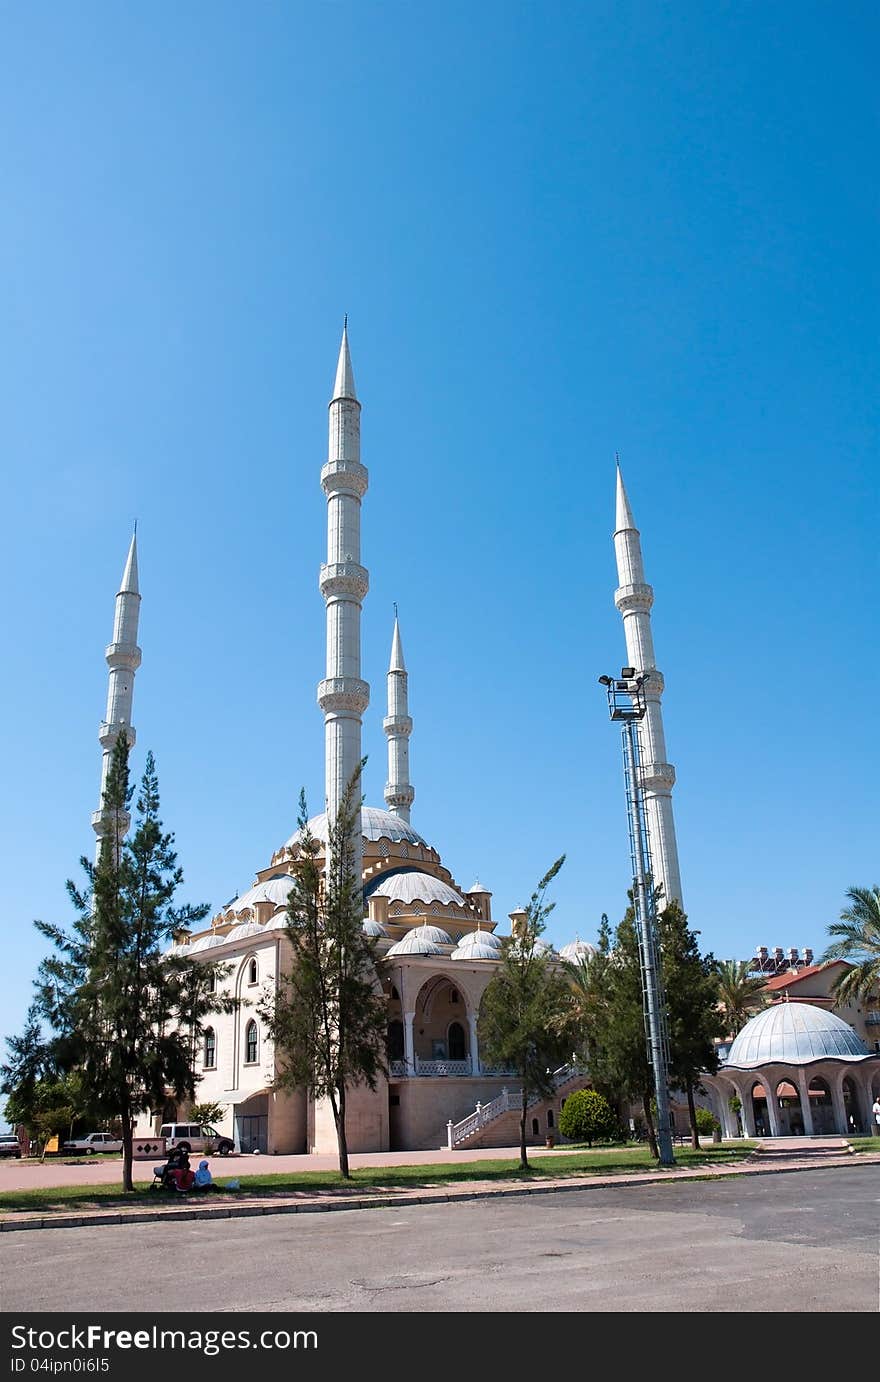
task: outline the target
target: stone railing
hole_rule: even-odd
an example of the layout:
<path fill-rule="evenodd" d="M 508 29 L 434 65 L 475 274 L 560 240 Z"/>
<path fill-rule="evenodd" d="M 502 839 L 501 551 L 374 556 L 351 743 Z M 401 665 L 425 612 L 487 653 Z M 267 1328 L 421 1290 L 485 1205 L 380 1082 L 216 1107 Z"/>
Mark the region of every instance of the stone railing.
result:
<path fill-rule="evenodd" d="M 497 1098 L 485 1104 L 478 1103 L 474 1112 L 455 1124 L 450 1119 L 447 1125 L 447 1147 L 453 1149 L 480 1129 L 505 1113 L 513 1109 L 520 1111 L 522 1106 L 522 1089 L 510 1091 L 505 1088 Z M 575 1064 L 566 1064 L 553 1072 L 553 1086 L 557 1089 L 571 1078 L 583 1072 Z M 527 1100 L 527 1108 L 541 1101 L 545 1096 L 535 1093 Z M 484 1068 L 483 1073 L 490 1073 Z"/>
<path fill-rule="evenodd" d="M 510 1110 L 519 1108 L 521 1103 L 521 1092 L 515 1090 L 513 1094 L 504 1088 L 500 1095 L 488 1103 L 484 1104 L 477 1103 L 475 1112 L 454 1125 L 450 1119 L 447 1124 L 447 1147 L 453 1149 L 484 1126 Z"/>
<path fill-rule="evenodd" d="M 470 1059 L 458 1060 L 429 1060 L 415 1057 L 415 1069 L 409 1069 L 406 1061 L 390 1061 L 389 1066 L 390 1074 L 394 1077 L 428 1077 L 469 1076 L 473 1074 Z"/>

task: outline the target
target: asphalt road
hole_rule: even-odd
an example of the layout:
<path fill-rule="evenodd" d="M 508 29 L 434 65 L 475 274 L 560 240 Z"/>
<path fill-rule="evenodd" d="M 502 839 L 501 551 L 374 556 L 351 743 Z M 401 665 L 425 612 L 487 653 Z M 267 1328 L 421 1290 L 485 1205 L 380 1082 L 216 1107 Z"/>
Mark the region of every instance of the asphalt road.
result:
<path fill-rule="evenodd" d="M 181 1311 L 187 1298 L 216 1311 L 437 1312 L 704 1312 L 773 1311 L 877 1312 L 880 1167 L 846 1168 L 706 1182 L 672 1183 L 380 1210 L 11 1233 L 0 1236 L 0 1304 L 5 1312 L 86 1311 Z"/>

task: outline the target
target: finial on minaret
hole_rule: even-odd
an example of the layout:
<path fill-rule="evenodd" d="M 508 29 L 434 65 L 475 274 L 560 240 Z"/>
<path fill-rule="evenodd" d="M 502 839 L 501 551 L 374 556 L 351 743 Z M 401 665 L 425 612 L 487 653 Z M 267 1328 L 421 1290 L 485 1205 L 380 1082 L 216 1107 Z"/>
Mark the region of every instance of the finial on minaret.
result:
<path fill-rule="evenodd" d="M 400 672 L 406 674 L 406 669 L 405 665 L 396 602 L 394 606 L 395 614 L 389 672 Z"/>
<path fill-rule="evenodd" d="M 357 397 L 347 334 L 347 314 L 345 315 L 344 324 L 331 403 L 344 398 L 357 401 Z"/>
<path fill-rule="evenodd" d="M 102 764 L 99 809 L 92 815 L 92 825 L 97 838 L 96 857 L 100 857 L 102 839 L 113 829 L 123 836 L 127 831 L 130 821 L 128 814 L 110 813 L 105 810 L 104 798 L 112 753 L 120 734 L 124 731 L 130 749 L 134 745 L 136 736 L 132 721 L 133 690 L 135 675 L 141 661 L 141 650 L 137 643 L 140 602 L 136 528 L 131 541 L 116 602 L 112 642 L 106 648 L 105 655 L 109 670 L 107 707 L 105 717 L 99 728 L 99 741 L 102 747 Z"/>
<path fill-rule="evenodd" d="M 388 779 L 383 793 L 388 808 L 406 822 L 410 823 L 410 810 L 415 794 L 409 778 L 409 739 L 412 732 L 412 720 L 408 712 L 408 677 L 405 666 L 396 602 L 391 654 L 387 682 L 387 714 L 382 724 L 388 743 Z"/>
<path fill-rule="evenodd" d="M 119 593 L 139 594 L 139 588 L 137 554 L 137 533 L 136 524 L 131 541 L 126 561 Z"/>
<path fill-rule="evenodd" d="M 637 531 L 624 484 L 620 467 L 619 453 L 616 453 L 616 509 L 615 532 L 620 532 L 631 529 Z"/>

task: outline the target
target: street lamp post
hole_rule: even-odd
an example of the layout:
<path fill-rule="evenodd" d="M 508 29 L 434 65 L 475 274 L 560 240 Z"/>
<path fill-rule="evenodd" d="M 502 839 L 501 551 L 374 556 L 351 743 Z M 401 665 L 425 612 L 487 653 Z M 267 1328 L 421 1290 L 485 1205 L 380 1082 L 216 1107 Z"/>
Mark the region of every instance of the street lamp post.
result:
<path fill-rule="evenodd" d="M 655 902 L 649 844 L 641 782 L 640 744 L 638 726 L 646 711 L 644 684 L 651 673 L 637 675 L 635 668 L 625 667 L 618 678 L 603 676 L 598 679 L 606 689 L 611 720 L 621 723 L 630 843 L 634 885 L 633 892 L 638 938 L 646 1037 L 654 1081 L 657 1110 L 657 1135 L 660 1165 L 675 1165 L 670 1124 L 668 1085 L 668 1044 Z"/>

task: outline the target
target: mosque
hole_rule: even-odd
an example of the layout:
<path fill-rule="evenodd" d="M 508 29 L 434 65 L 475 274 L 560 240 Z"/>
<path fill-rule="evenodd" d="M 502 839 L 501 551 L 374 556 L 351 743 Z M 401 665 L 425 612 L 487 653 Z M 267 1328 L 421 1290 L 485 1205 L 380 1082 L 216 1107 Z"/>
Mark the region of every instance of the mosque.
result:
<path fill-rule="evenodd" d="M 364 930 L 375 942 L 378 976 L 387 1000 L 387 1070 L 374 1091 L 358 1085 L 348 1093 L 347 1136 L 351 1152 L 513 1145 L 518 1139 L 519 1099 L 513 1072 L 488 1065 L 480 1048 L 479 1005 L 500 958 L 500 939 L 492 913 L 492 893 L 477 880 L 465 889 L 411 822 L 414 793 L 409 770 L 408 678 L 399 621 L 394 617 L 383 726 L 389 750 L 383 807 L 363 806 L 355 856 L 364 884 Z M 275 848 L 247 891 L 221 909 L 202 932 L 176 937 L 175 953 L 222 962 L 227 972 L 219 985 L 240 1000 L 232 1013 L 217 1014 L 201 1035 L 199 1101 L 221 1104 L 225 1114 L 216 1126 L 243 1152 L 336 1152 L 336 1136 L 329 1104 L 275 1086 L 276 1054 L 256 1010 L 260 996 L 281 984 L 293 961 L 284 912 L 299 841 L 296 832 Z M 371 690 L 361 676 L 360 619 L 370 577 L 361 562 L 361 513 L 369 475 L 360 458 L 360 414 L 345 325 L 329 409 L 329 449 L 320 479 L 328 505 L 328 552 L 318 580 L 326 617 L 326 674 L 316 688 L 325 734 L 325 811 L 310 821 L 311 834 L 327 848 L 327 819 L 334 819 L 347 784 L 362 760 L 361 729 Z M 645 686 L 646 714 L 642 724 L 642 781 L 654 875 L 669 900 L 682 898 L 671 796 L 676 774 L 666 758 L 661 709 L 664 680 L 656 667 L 650 621 L 653 592 L 645 580 L 639 536 L 618 467 L 614 543 L 619 583 L 614 600 L 623 620 L 629 665 L 651 675 Z M 113 638 L 105 653 L 110 672 L 107 711 L 98 733 L 103 753 L 100 803 L 114 745 L 123 729 L 133 745 L 132 709 L 135 674 L 142 658 L 137 642 L 140 601 L 135 534 L 117 596 Z M 528 1131 L 533 1143 L 553 1132 L 566 1095 L 589 1082 L 582 1071 L 565 1066 L 556 1072 L 554 1097 L 530 1105 Z M 161 1123 L 187 1116 L 172 1104 L 142 1117 L 137 1136 L 156 1134 Z M 101 805 L 92 818 L 98 848 L 111 823 Z M 576 939 L 559 951 L 562 958 L 576 959 L 591 947 Z M 717 1083 L 713 1098 L 728 1107 L 727 1084 Z M 512 912 L 513 929 L 522 913 Z"/>

